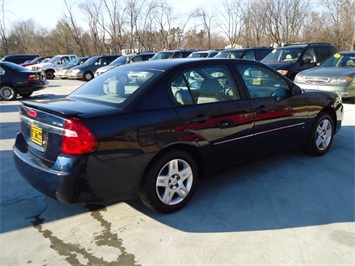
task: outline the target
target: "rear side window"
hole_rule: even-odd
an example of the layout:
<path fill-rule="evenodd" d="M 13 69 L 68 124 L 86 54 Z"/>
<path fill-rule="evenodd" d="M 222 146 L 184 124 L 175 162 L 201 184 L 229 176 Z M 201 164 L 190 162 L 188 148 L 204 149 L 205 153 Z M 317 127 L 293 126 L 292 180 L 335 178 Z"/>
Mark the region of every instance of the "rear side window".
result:
<path fill-rule="evenodd" d="M 239 94 L 233 79 L 226 67 L 222 66 L 210 66 L 206 67 L 192 68 L 185 71 L 173 79 L 170 84 L 170 89 L 176 102 L 180 105 L 205 104 L 208 103 L 226 101 L 240 99 Z"/>
<path fill-rule="evenodd" d="M 315 49 L 317 57 L 317 62 L 322 62 L 330 56 L 332 55 L 332 53 L 329 48 L 330 47 L 323 46 L 319 46 L 321 47 L 315 47 Z"/>

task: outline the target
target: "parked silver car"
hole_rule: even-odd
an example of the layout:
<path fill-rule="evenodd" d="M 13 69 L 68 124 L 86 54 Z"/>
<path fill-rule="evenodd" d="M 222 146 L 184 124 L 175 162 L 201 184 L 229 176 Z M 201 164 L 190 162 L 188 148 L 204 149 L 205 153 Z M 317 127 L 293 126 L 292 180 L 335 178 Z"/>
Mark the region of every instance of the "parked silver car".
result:
<path fill-rule="evenodd" d="M 355 99 L 355 51 L 345 51 L 343 52 L 336 53 L 321 64 L 318 67 L 302 71 L 296 75 L 294 82 L 303 89 L 311 89 L 329 91 L 335 92 L 343 98 L 350 98 Z"/>

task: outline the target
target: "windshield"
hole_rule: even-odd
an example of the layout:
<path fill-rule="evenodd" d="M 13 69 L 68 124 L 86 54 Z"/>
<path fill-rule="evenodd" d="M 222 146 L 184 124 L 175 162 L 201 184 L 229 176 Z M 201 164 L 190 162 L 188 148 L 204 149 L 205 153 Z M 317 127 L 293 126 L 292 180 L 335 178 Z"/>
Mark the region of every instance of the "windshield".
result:
<path fill-rule="evenodd" d="M 274 49 L 272 52 L 268 54 L 265 58 L 260 61 L 262 62 L 296 62 L 304 50 L 304 48 L 290 48 L 284 47 L 282 48 Z"/>
<path fill-rule="evenodd" d="M 121 56 L 117 58 L 108 65 L 115 66 L 122 65 L 127 63 L 128 61 L 132 56 L 124 55 L 125 56 Z"/>
<path fill-rule="evenodd" d="M 59 56 L 55 56 L 51 58 L 48 62 L 50 63 L 54 63 L 55 64 L 59 61 L 61 57 Z"/>
<path fill-rule="evenodd" d="M 351 54 L 345 54 L 337 53 L 330 57 L 319 66 L 323 67 L 355 67 L 355 53 Z"/>
<path fill-rule="evenodd" d="M 114 70 L 106 72 L 85 84 L 68 96 L 68 98 L 77 98 L 80 100 L 87 100 L 93 102 L 97 102 L 117 107 L 122 108 L 139 92 L 141 88 L 160 73 L 159 71 L 147 69 L 139 69 L 128 67 L 119 67 Z M 124 66 L 130 66 L 129 64 Z"/>
<path fill-rule="evenodd" d="M 94 57 L 91 57 L 85 61 L 82 65 L 91 65 L 95 64 L 96 60 L 97 62 L 98 57 L 96 56 L 92 56 Z"/>
<path fill-rule="evenodd" d="M 199 52 L 201 53 L 193 53 L 188 56 L 188 58 L 204 58 L 208 57 L 208 53 L 206 52 L 207 53 L 203 53 Z"/>
<path fill-rule="evenodd" d="M 222 51 L 218 53 L 218 54 L 213 57 L 217 58 L 242 58 L 244 53 L 244 50 L 234 50 L 232 51 Z"/>
<path fill-rule="evenodd" d="M 151 58 L 151 60 L 167 59 L 169 59 L 173 57 L 174 53 L 172 52 L 160 52 L 158 53 Z"/>

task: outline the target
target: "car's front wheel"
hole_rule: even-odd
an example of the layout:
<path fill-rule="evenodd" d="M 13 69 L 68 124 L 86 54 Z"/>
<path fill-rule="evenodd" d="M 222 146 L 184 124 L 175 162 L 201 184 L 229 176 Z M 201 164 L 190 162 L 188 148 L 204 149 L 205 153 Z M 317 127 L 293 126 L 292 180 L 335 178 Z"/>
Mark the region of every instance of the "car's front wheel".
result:
<path fill-rule="evenodd" d="M 164 154 L 158 158 L 148 170 L 142 181 L 139 195 L 143 203 L 150 208 L 156 211 L 164 213 L 169 213 L 177 211 L 184 207 L 188 203 L 191 198 L 196 186 L 198 178 L 198 169 L 195 160 L 187 152 L 176 150 Z"/>
<path fill-rule="evenodd" d="M 0 89 L 0 97 L 3 101 L 4 100 L 8 101 L 16 99 L 17 95 L 17 93 L 15 89 L 12 86 L 8 85 L 2 85 Z"/>
<path fill-rule="evenodd" d="M 309 139 L 308 144 L 308 152 L 313 155 L 322 155 L 326 153 L 329 149 L 332 143 L 333 138 L 334 134 L 334 126 L 333 121 L 329 114 L 325 113 L 320 113 L 316 119 L 313 126 Z"/>
<path fill-rule="evenodd" d="M 93 73 L 89 72 L 85 72 L 83 76 L 84 76 L 84 80 L 87 81 L 88 81 L 94 78 L 94 77 Z"/>

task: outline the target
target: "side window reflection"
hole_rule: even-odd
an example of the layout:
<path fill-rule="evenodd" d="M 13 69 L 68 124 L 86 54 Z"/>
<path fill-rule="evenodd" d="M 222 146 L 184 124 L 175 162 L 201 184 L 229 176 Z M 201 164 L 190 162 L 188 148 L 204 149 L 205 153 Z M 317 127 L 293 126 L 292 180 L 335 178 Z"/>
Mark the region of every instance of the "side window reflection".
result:
<path fill-rule="evenodd" d="M 170 86 L 176 102 L 181 105 L 202 104 L 240 99 L 239 94 L 234 82 L 234 81 L 227 68 L 223 66 L 209 66 L 207 67 L 190 69 L 175 77 L 172 81 Z"/>
<path fill-rule="evenodd" d="M 268 69 L 261 66 L 249 65 L 237 65 L 237 68 L 243 79 L 247 88 L 248 88 L 251 98 L 276 97 L 285 96 L 289 95 L 289 89 L 286 81 Z"/>

